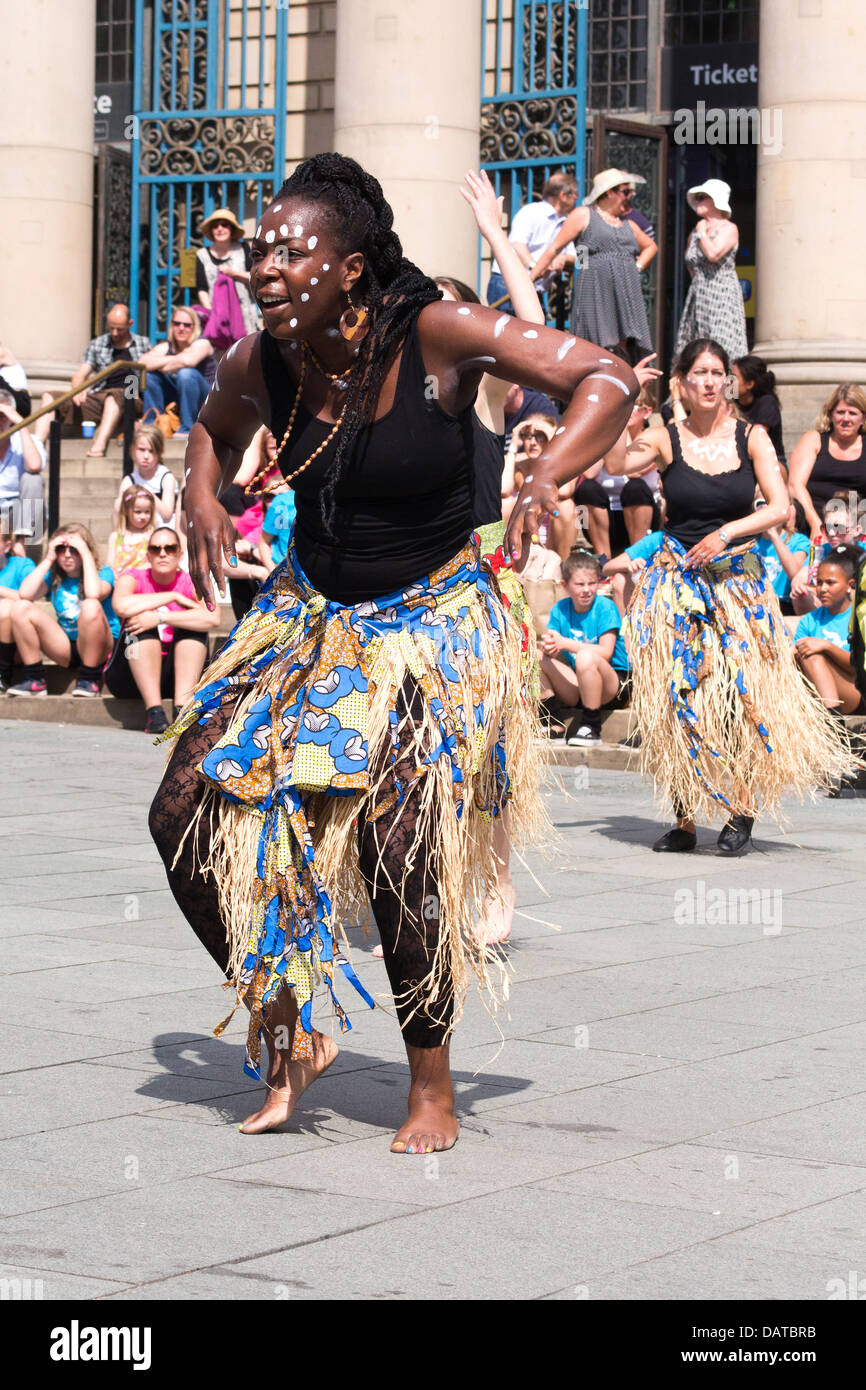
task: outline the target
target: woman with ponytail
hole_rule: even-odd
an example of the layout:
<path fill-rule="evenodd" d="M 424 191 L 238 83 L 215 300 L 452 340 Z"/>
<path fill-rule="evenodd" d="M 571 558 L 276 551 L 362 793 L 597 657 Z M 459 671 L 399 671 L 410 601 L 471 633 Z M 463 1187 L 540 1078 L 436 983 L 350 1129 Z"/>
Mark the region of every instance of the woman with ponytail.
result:
<path fill-rule="evenodd" d="M 350 1027 L 334 990 L 337 965 L 373 1007 L 336 940 L 340 923 L 376 917 L 410 1068 L 409 1112 L 391 1151 L 415 1153 L 451 1148 L 458 1135 L 448 1057 L 451 1029 L 473 975 L 496 1002 L 506 991 L 499 956 L 478 939 L 473 918 L 495 880 L 494 827 L 508 805 L 511 833 L 522 838 L 539 827 L 534 772 L 535 704 L 525 676 L 528 633 L 498 576 L 525 559 L 543 513 L 556 514 L 558 487 L 607 451 L 624 427 L 637 386 L 629 369 L 586 342 L 475 305 L 443 302 L 436 284 L 404 258 L 380 184 L 350 159 L 327 153 L 301 163 L 265 210 L 252 242 L 251 288 L 266 326 L 229 349 L 188 443 L 186 496 L 190 573 L 198 593 L 210 606 L 233 557 L 233 527 L 219 500 L 262 422 L 276 436 L 280 471 L 295 491 L 297 522 L 289 550 L 201 679 L 191 703 L 163 736 L 174 741 L 149 820 L 174 893 L 189 921 L 251 1012 L 247 1070 L 258 1077 L 261 1033 L 269 1051 L 264 1105 L 241 1126 L 245 1134 L 274 1128 L 287 1120 L 301 1092 L 333 1062 L 337 1046 L 312 1025 L 313 990 L 325 984 L 343 1029 Z M 484 372 L 571 400 L 562 429 L 525 479 L 503 544 L 503 526 L 475 530 L 472 511 L 473 403 Z"/>

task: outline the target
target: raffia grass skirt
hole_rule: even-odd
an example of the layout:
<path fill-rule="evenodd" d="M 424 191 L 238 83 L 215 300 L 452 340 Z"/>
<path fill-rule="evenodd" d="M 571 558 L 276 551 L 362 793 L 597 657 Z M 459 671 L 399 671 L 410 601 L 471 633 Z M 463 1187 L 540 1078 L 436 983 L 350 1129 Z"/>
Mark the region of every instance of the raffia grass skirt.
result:
<path fill-rule="evenodd" d="M 640 736 L 640 770 L 653 779 L 658 804 L 690 819 L 727 819 L 733 813 L 782 819 L 781 798 L 791 795 L 801 800 L 833 785 L 854 765 L 846 734 L 797 666 L 793 644 L 757 552 L 749 547 L 730 551 L 699 571 L 683 569 L 683 548 L 669 536 L 637 581 L 626 618 L 632 674 L 634 715 Z"/>
<path fill-rule="evenodd" d="M 369 896 L 358 862 L 357 824 L 405 809 L 411 790 L 414 833 L 398 880 L 389 884 L 399 895 L 408 930 L 420 914 L 436 913 L 440 930 L 429 972 L 412 993 L 410 1016 L 426 1014 L 444 982 L 453 984 L 456 1023 L 472 981 L 492 1013 L 509 998 L 505 953 L 482 945 L 474 925 L 486 895 L 495 891 L 499 868 L 493 839 L 506 808 L 508 835 L 518 844 L 542 841 L 550 827 L 538 793 L 537 671 L 522 589 L 502 557 L 502 526 L 485 528 L 452 561 L 410 588 L 372 602 L 345 607 L 313 591 L 293 554 L 277 567 L 200 681 L 192 703 L 162 737 L 171 740 L 229 700 L 238 701 L 231 723 L 197 767 L 208 784 L 187 835 L 203 816 L 210 824 L 209 852 L 197 867 L 215 878 L 229 945 L 231 984 L 251 1012 L 247 1070 L 258 1076 L 261 1026 L 266 1005 L 286 982 L 294 987 L 302 1026 L 295 1029 L 293 1056 L 310 1056 L 312 995 L 325 984 L 342 1028 L 350 1026 L 334 990 L 334 967 L 338 965 L 372 1007 L 373 1003 L 351 969 L 346 925 L 370 926 Z M 418 853 L 431 853 L 438 894 L 434 904 L 406 901 L 406 878 Z M 402 693 L 409 687 L 420 692 L 409 716 Z M 381 845 L 377 876 L 387 873 Z"/>

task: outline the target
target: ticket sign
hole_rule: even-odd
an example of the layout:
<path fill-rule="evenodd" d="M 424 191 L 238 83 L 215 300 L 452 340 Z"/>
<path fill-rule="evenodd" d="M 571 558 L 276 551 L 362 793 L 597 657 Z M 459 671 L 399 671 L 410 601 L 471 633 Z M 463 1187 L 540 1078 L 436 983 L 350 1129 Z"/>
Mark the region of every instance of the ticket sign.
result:
<path fill-rule="evenodd" d="M 661 110 L 694 109 L 699 100 L 704 101 L 708 107 L 725 108 L 753 105 L 757 102 L 758 82 L 758 45 L 755 41 L 717 45 L 666 47 L 661 50 Z"/>

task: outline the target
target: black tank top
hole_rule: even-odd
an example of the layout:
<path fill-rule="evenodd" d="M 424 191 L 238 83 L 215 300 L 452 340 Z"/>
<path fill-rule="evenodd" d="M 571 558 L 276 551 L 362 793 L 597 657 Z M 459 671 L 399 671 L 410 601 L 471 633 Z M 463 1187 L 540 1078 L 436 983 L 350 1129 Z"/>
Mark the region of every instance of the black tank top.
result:
<path fill-rule="evenodd" d="M 498 435 L 487 428 L 473 410 L 474 456 L 473 493 L 473 524 L 478 527 L 502 520 L 502 503 L 501 486 L 505 455 L 504 435 Z"/>
<path fill-rule="evenodd" d="M 413 583 L 446 562 L 465 545 L 472 530 L 473 410 L 469 406 L 459 417 L 448 416 L 435 399 L 434 384 L 426 371 L 417 337 L 417 322 L 413 322 L 403 345 L 393 406 L 385 416 L 360 430 L 335 495 L 335 542 L 324 535 L 320 511 L 320 492 L 337 445 L 337 437 L 293 484 L 297 509 L 295 545 L 299 563 L 315 588 L 328 598 L 347 604 L 375 598 Z M 271 404 L 271 430 L 280 442 L 286 429 L 297 388 L 288 375 L 276 341 L 266 332 L 260 334 L 262 369 Z M 291 435 L 279 459 L 284 477 L 299 468 L 328 435 L 333 425 L 314 417 L 300 403 Z"/>
<path fill-rule="evenodd" d="M 855 460 L 840 460 L 832 456 L 829 449 L 830 431 L 825 431 L 820 434 L 821 446 L 806 487 L 817 513 L 822 516 L 824 506 L 837 491 L 852 491 L 866 497 L 866 449 L 863 442 L 864 436 L 860 435 L 860 457 Z"/>
<path fill-rule="evenodd" d="M 748 426 L 741 421 L 735 421 L 735 441 L 740 462 L 738 468 L 713 475 L 707 474 L 689 465 L 684 459 L 678 428 L 672 422 L 667 427 L 672 444 L 673 462 L 660 474 L 667 512 L 665 530 L 687 549 L 720 527 L 753 512 L 756 481 L 747 448 Z"/>

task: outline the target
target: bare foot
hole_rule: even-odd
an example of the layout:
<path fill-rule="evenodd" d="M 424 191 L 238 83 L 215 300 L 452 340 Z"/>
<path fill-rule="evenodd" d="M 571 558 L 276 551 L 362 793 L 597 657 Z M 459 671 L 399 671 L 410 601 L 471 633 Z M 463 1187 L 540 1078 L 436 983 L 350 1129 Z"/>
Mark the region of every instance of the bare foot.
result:
<path fill-rule="evenodd" d="M 377 944 L 372 950 L 372 958 L 380 960 L 384 958 L 384 951 L 381 944 Z"/>
<path fill-rule="evenodd" d="M 494 944 L 504 942 L 511 934 L 514 910 L 516 903 L 516 893 L 511 881 L 506 884 L 501 884 L 492 892 L 487 895 L 477 925 L 477 933 L 483 944 Z"/>
<path fill-rule="evenodd" d="M 429 1093 L 422 1098 L 412 1089 L 409 1100 L 409 1119 L 397 1132 L 391 1146 L 391 1151 L 396 1153 L 423 1154 L 448 1150 L 454 1146 L 459 1135 L 459 1123 L 454 1113 L 453 1093 L 448 1097 L 432 1098 Z"/>
<path fill-rule="evenodd" d="M 272 1060 L 268 1078 L 268 1089 L 264 1103 L 260 1110 L 248 1117 L 239 1127 L 240 1133 L 257 1134 L 275 1129 L 288 1121 L 302 1093 L 329 1068 L 338 1055 L 337 1045 L 332 1039 L 313 1030 L 314 1062 L 292 1061 L 277 1052 Z"/>

